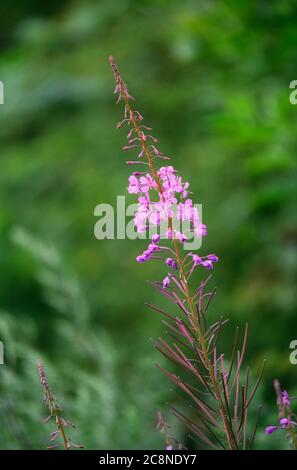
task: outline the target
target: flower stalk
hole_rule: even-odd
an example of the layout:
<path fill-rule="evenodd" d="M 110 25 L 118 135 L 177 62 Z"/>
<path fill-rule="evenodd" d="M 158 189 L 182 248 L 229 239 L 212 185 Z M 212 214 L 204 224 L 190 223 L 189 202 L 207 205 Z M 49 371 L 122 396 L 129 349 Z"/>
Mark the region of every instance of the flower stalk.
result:
<path fill-rule="evenodd" d="M 237 369 L 234 374 L 235 396 L 231 398 L 232 390 L 228 383 L 232 373 L 237 344 L 237 335 L 234 345 L 230 367 L 226 369 L 223 354 L 217 356 L 217 346 L 223 323 L 221 320 L 207 328 L 205 315 L 214 292 L 203 292 L 207 282 L 202 282 L 198 289 L 190 287 L 189 281 L 198 266 L 208 270 L 213 269 L 213 264 L 219 260 L 216 255 L 199 256 L 193 253 L 183 254 L 185 242 L 192 233 L 196 238 L 207 235 L 206 226 L 201 223 L 199 214 L 188 194 L 189 182 L 183 182 L 172 165 L 159 168 L 154 163 L 159 160 L 170 160 L 156 148 L 157 139 L 147 132 L 153 129 L 143 125 L 143 118 L 139 111 L 133 109 L 131 103 L 135 99 L 130 95 L 127 85 L 123 80 L 114 59 L 110 57 L 110 62 L 116 83 L 115 92 L 118 104 L 121 100 L 124 105 L 124 118 L 116 127 L 128 126 L 128 145 L 124 146 L 124 150 L 138 149 L 138 160 L 126 162 L 130 165 L 143 164 L 149 171 L 132 173 L 129 179 L 128 193 L 138 194 L 138 208 L 135 214 L 135 224 L 137 232 L 144 233 L 149 228 L 154 227 L 161 230 L 162 223 L 166 225 L 165 236 L 169 245 L 159 246 L 160 235 L 154 235 L 147 249 L 135 259 L 140 263 L 155 259 L 163 259 L 162 254 L 167 254 L 171 257 L 163 260 L 171 270 L 161 283 L 155 281 L 154 286 L 181 310 L 184 316 L 183 320 L 149 304 L 150 307 L 170 318 L 172 322 L 169 326 L 173 337 L 180 343 L 179 347 L 175 342 L 172 347 L 162 340 L 155 345 L 166 357 L 196 378 L 211 401 L 215 401 L 217 410 L 197 396 L 190 385 L 174 374 L 164 371 L 169 378 L 194 401 L 199 410 L 200 423 L 198 427 L 184 417 L 176 410 L 172 412 L 193 430 L 198 438 L 210 447 L 215 447 L 214 440 L 224 447 L 220 439 L 223 430 L 229 449 L 245 448 L 247 440 L 246 433 L 247 413 L 250 402 L 256 390 L 252 390 L 250 398 L 248 398 L 248 378 L 244 386 L 241 407 L 239 403 L 240 374 L 246 341 L 246 333 L 243 346 L 237 357 Z M 176 221 L 182 222 L 187 221 L 190 227 L 180 231 L 175 228 Z M 184 349 L 194 352 L 194 357 L 188 358 Z M 240 408 L 242 417 L 237 416 Z M 217 422 L 220 415 L 221 423 Z M 211 429 L 210 424 L 216 429 Z"/>
<path fill-rule="evenodd" d="M 40 360 L 37 361 L 37 366 L 41 385 L 42 385 L 44 396 L 44 401 L 50 413 L 48 417 L 43 421 L 46 423 L 53 419 L 56 426 L 56 430 L 50 434 L 50 441 L 53 442 L 60 436 L 62 444 L 59 443 L 48 446 L 49 449 L 57 448 L 58 447 L 63 446 L 65 450 L 70 450 L 72 447 L 77 448 L 83 448 L 83 446 L 81 445 L 74 444 L 68 436 L 66 432 L 66 427 L 71 426 L 69 427 L 75 428 L 75 425 L 68 420 L 63 417 L 62 418 L 63 410 L 52 393 L 51 389 L 49 385 L 45 371 L 43 362 Z"/>

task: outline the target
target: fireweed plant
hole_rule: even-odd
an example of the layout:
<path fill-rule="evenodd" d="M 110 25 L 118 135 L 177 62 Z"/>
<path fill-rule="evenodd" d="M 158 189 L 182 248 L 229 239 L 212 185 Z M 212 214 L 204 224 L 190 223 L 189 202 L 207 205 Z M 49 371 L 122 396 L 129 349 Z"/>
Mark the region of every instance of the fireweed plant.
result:
<path fill-rule="evenodd" d="M 178 313 L 174 316 L 162 309 L 151 304 L 147 305 L 164 316 L 170 339 L 168 342 L 161 338 L 156 342 L 156 346 L 164 356 L 181 369 L 182 377 L 158 366 L 173 383 L 183 392 L 191 402 L 191 412 L 189 416 L 172 406 L 172 413 L 186 425 L 198 448 L 231 449 L 251 449 L 253 445 L 260 411 L 259 407 L 254 424 L 248 426 L 248 412 L 262 377 L 264 362 L 255 384 L 251 387 L 249 367 L 243 370 L 243 360 L 246 347 L 248 328 L 246 324 L 241 347 L 239 347 L 239 333 L 237 327 L 229 360 L 220 349 L 220 337 L 226 320 L 220 319 L 212 324 L 208 324 L 207 311 L 216 290 L 206 291 L 210 276 L 198 284 L 193 275 L 200 270 L 212 270 L 218 258 L 214 253 L 202 257 L 196 253 L 185 252 L 184 245 L 191 232 L 193 236 L 199 238 L 207 235 L 207 227 L 201 223 L 198 212 L 189 196 L 189 182 L 184 182 L 172 165 L 161 166 L 170 159 L 160 152 L 156 139 L 151 133 L 152 129 L 144 124 L 142 115 L 133 106 L 134 100 L 121 76 L 113 57 L 109 58 L 116 84 L 114 92 L 117 97 L 117 103 L 123 102 L 124 116 L 116 128 L 128 127 L 127 144 L 122 148 L 126 150 L 137 150 L 137 159 L 126 162 L 131 166 L 136 165 L 144 171 L 134 171 L 129 178 L 128 192 L 138 196 L 138 207 L 134 216 L 136 231 L 142 234 L 152 227 L 156 227 L 156 232 L 152 237 L 148 246 L 135 260 L 139 263 L 144 263 L 157 258 L 166 268 L 167 273 L 161 281 L 152 282 L 153 286 L 174 305 Z M 186 221 L 190 223 L 190 232 L 175 230 L 175 221 Z M 157 233 L 161 226 L 165 222 L 166 228 L 165 233 Z M 166 443 L 169 449 L 174 445 L 173 440 L 168 438 Z"/>
<path fill-rule="evenodd" d="M 56 430 L 50 433 L 50 442 L 56 441 L 57 438 L 60 438 L 60 442 L 52 444 L 47 449 L 52 449 L 62 447 L 66 450 L 70 450 L 72 448 L 83 448 L 83 446 L 81 445 L 74 444 L 68 436 L 65 428 L 69 426 L 75 429 L 75 425 L 68 420 L 62 417 L 63 413 L 63 409 L 58 403 L 52 392 L 48 382 L 43 363 L 40 359 L 37 363 L 37 365 L 40 381 L 43 390 L 44 398 L 44 402 L 48 409 L 50 414 L 44 421 L 44 424 L 54 419 Z"/>
<path fill-rule="evenodd" d="M 297 450 L 297 418 L 296 414 L 292 411 L 291 406 L 292 399 L 296 401 L 297 397 L 290 397 L 286 390 L 283 391 L 278 380 L 274 380 L 274 385 L 279 413 L 279 425 L 270 425 L 265 428 L 265 434 L 270 435 L 276 431 L 280 430 L 285 433 L 290 443 L 295 450 Z"/>

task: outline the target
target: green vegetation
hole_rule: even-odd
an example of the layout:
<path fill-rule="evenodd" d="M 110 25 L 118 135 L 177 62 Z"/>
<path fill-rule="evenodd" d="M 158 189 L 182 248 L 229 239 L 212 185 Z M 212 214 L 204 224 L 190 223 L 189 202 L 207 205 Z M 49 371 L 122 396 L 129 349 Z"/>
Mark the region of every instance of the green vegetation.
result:
<path fill-rule="evenodd" d="M 159 297 L 145 281 L 159 277 L 159 266 L 151 264 L 144 269 L 133 261 L 143 246 L 142 241 L 118 240 L 96 240 L 93 233 L 95 222 L 94 207 L 101 202 L 115 204 L 117 194 L 125 195 L 129 172 L 121 146 L 125 141 L 125 134 L 114 130 L 121 112 L 114 106 L 113 79 L 108 62 L 109 53 L 114 55 L 148 122 L 152 124 L 163 151 L 174 158 L 175 165 L 190 183 L 197 202 L 203 203 L 204 221 L 210 228 L 204 252 L 215 252 L 220 258 L 212 282 L 219 289 L 209 314 L 216 318 L 221 314 L 230 319 L 228 344 L 235 326 L 250 325 L 247 353 L 250 363 L 257 372 L 264 357 L 268 363 L 258 399 L 264 406 L 255 448 L 281 448 L 287 445 L 280 435 L 265 436 L 262 429 L 277 417 L 272 381 L 276 376 L 292 396 L 297 394 L 296 366 L 289 364 L 289 343 L 297 336 L 296 293 L 297 249 L 296 123 L 297 108 L 289 102 L 289 83 L 297 77 L 297 9 L 291 0 L 263 2 L 252 0 L 237 1 L 117 0 L 51 2 L 53 7 L 40 9 L 39 1 L 1 3 L 3 28 L 1 36 L 0 78 L 5 84 L 5 104 L 0 106 L 1 171 L 0 226 L 0 337 L 5 347 L 5 365 L 0 365 L 0 449 L 43 448 L 47 445 L 48 429 L 40 423 L 46 417 L 36 366 L 38 357 L 45 362 L 49 380 L 68 416 L 78 426 L 72 437 L 87 448 L 164 448 L 162 436 L 154 429 L 157 410 L 166 413 L 166 401 L 179 401 L 168 382 L 152 364 L 163 361 L 149 340 L 164 330 L 159 317 L 144 306 L 144 302 Z M 185 432 L 179 425 L 173 431 L 183 441 Z"/>

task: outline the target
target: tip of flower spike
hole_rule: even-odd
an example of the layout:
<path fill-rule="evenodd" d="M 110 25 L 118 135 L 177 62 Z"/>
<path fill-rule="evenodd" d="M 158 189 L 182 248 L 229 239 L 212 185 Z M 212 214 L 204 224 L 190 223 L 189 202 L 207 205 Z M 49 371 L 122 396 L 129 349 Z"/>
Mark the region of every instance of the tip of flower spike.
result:
<path fill-rule="evenodd" d="M 115 61 L 112 55 L 110 55 L 109 58 L 109 62 L 111 66 L 113 74 L 114 74 L 116 78 L 116 76 L 118 73 L 118 69 Z"/>
<path fill-rule="evenodd" d="M 115 65 L 115 60 L 113 56 L 111 54 L 109 57 L 109 61 L 111 65 Z"/>

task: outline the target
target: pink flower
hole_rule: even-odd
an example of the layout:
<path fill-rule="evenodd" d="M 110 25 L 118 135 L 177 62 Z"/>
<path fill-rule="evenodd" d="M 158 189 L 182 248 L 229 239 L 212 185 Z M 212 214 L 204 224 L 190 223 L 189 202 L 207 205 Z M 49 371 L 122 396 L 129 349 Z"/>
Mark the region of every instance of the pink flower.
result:
<path fill-rule="evenodd" d="M 128 191 L 130 194 L 136 194 L 140 192 L 139 188 L 138 179 L 133 175 L 132 174 L 129 178 L 129 182 Z"/>
<path fill-rule="evenodd" d="M 186 241 L 187 239 L 186 235 L 176 230 L 175 229 L 174 234 L 175 238 L 179 240 L 182 243 Z"/>
<path fill-rule="evenodd" d="M 172 175 L 175 173 L 174 167 L 170 165 L 170 166 L 161 167 L 158 172 L 158 173 L 162 180 L 163 180 Z"/>
<path fill-rule="evenodd" d="M 157 244 L 151 243 L 148 248 L 151 252 L 154 252 L 158 250 L 159 248 Z"/>
<path fill-rule="evenodd" d="M 136 257 L 136 261 L 139 263 L 142 263 L 146 261 L 145 257 L 142 255 L 140 255 Z"/>
<path fill-rule="evenodd" d="M 281 400 L 283 405 L 286 406 L 290 406 L 291 401 L 290 400 L 288 392 L 284 390 L 284 391 L 281 392 Z"/>
<path fill-rule="evenodd" d="M 265 428 L 265 434 L 269 435 L 271 434 L 279 428 L 276 426 L 269 426 Z"/>
<path fill-rule="evenodd" d="M 188 192 L 187 190 L 189 186 L 189 182 L 185 182 L 183 186 L 182 193 L 183 194 L 181 194 L 183 198 L 186 198 L 188 196 Z"/>
<path fill-rule="evenodd" d="M 144 193 L 146 193 L 151 189 L 156 189 L 157 187 L 156 183 L 152 177 L 152 176 L 148 174 L 145 176 L 140 177 L 139 183 L 140 191 Z"/>
<path fill-rule="evenodd" d="M 194 265 L 197 265 L 202 264 L 203 261 L 202 260 L 198 255 L 193 255 L 192 260 L 193 258 Z"/>
<path fill-rule="evenodd" d="M 199 225 L 194 228 L 195 235 L 198 237 L 202 237 L 201 236 L 203 237 L 207 235 L 207 228 L 205 224 L 197 224 Z"/>
<path fill-rule="evenodd" d="M 280 424 L 282 428 L 286 428 L 291 424 L 291 420 L 287 418 L 284 418 L 280 419 Z"/>
<path fill-rule="evenodd" d="M 170 227 L 167 231 L 167 237 L 168 239 L 172 239 L 172 230 Z"/>
<path fill-rule="evenodd" d="M 160 239 L 160 235 L 158 234 L 154 234 L 156 235 L 153 235 L 152 239 L 152 243 L 156 244 L 158 243 Z"/>
<path fill-rule="evenodd" d="M 156 183 L 150 174 L 146 174 L 146 176 L 142 176 L 138 179 L 134 174 L 129 177 L 129 181 L 128 192 L 132 194 L 143 193 L 147 193 L 152 189 L 157 189 L 157 185 Z"/>
<path fill-rule="evenodd" d="M 209 270 L 214 268 L 213 267 L 212 261 L 208 260 L 204 261 L 203 260 L 202 265 L 207 269 Z"/>
<path fill-rule="evenodd" d="M 171 277 L 167 276 L 163 279 L 162 284 L 164 289 L 168 287 L 170 283 L 170 278 Z"/>
<path fill-rule="evenodd" d="M 219 258 L 215 255 L 213 254 L 209 254 L 208 256 L 207 254 L 207 259 L 212 261 L 213 262 L 217 262 Z"/>
<path fill-rule="evenodd" d="M 134 222 L 138 233 L 144 233 L 146 229 L 146 224 L 147 214 L 146 210 L 142 207 L 139 207 L 135 214 L 134 218 Z"/>

